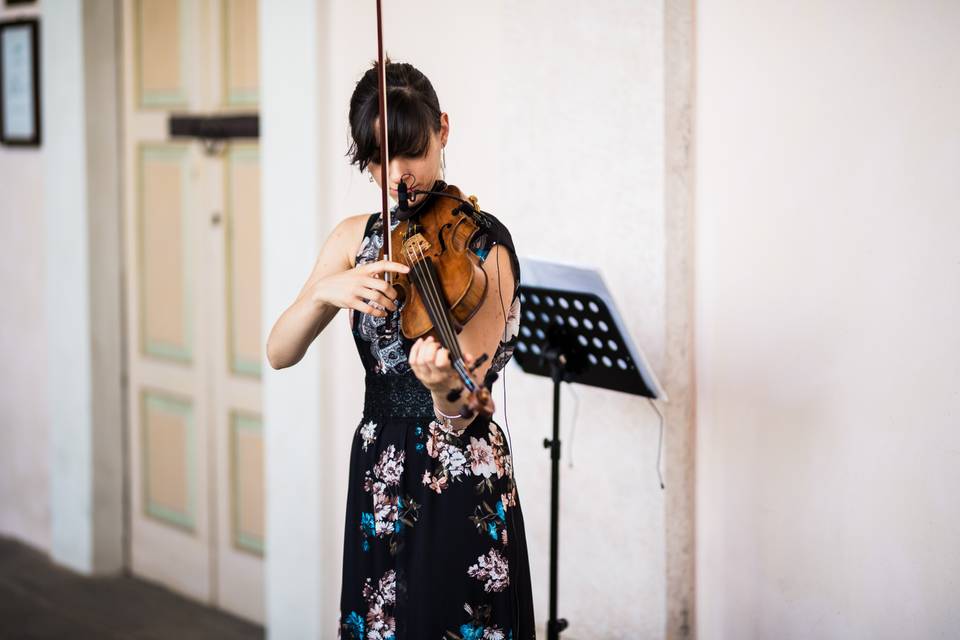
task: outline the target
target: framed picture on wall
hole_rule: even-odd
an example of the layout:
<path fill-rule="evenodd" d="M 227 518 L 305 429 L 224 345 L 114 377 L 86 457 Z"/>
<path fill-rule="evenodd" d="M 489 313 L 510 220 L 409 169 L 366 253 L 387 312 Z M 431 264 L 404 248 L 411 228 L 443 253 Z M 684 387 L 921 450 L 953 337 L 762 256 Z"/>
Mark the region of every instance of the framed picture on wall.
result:
<path fill-rule="evenodd" d="M 41 138 L 39 75 L 39 22 L 35 19 L 20 19 L 0 23 L 0 143 L 10 145 L 39 146 Z"/>

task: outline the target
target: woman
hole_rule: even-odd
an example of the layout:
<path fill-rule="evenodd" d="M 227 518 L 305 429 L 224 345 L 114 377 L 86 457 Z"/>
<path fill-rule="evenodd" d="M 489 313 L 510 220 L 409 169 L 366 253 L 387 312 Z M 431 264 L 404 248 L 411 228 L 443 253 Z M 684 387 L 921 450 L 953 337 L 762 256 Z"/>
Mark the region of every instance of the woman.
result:
<path fill-rule="evenodd" d="M 406 265 L 377 258 L 384 240 L 380 212 L 349 217 L 337 225 L 323 246 L 313 270 L 297 298 L 275 323 L 267 343 L 268 358 L 274 369 L 294 365 L 341 308 L 349 309 L 353 336 L 366 371 L 364 411 L 353 438 L 346 515 L 339 637 L 369 640 L 404 639 L 523 640 L 535 638 L 530 578 L 523 523 L 507 440 L 496 422 L 481 416 L 470 419 L 460 416 L 459 403 L 447 399 L 449 389 L 460 386 L 451 367 L 448 352 L 431 338 L 410 341 L 401 335 L 395 289 L 382 277 L 385 272 L 408 273 Z M 451 127 L 429 80 L 412 65 L 387 62 L 389 194 L 396 201 L 401 180 L 409 189 L 436 190 L 443 187 L 444 153 Z M 511 357 L 519 325 L 519 268 L 509 231 L 490 215 L 490 228 L 477 234 L 470 248 L 480 257 L 489 282 L 483 303 L 458 337 L 464 354 L 489 354 L 475 373 L 481 381 L 489 369 L 500 370 Z M 351 161 L 380 185 L 377 76 L 376 64 L 358 81 L 350 103 Z M 426 201 L 422 194 L 410 202 L 414 211 Z"/>

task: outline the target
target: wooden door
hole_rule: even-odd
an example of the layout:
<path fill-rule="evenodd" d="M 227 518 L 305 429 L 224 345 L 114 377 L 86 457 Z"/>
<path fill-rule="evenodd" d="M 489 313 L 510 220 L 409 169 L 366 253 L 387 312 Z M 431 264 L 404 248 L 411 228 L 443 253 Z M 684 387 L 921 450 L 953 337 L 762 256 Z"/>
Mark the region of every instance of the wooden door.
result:
<path fill-rule="evenodd" d="M 131 569 L 135 574 L 160 582 L 184 594 L 263 623 L 264 476 L 261 410 L 259 146 L 255 140 L 213 145 L 190 139 L 172 139 L 168 132 L 170 114 L 256 113 L 258 102 L 257 0 L 124 0 L 123 9 L 125 284 L 128 333 Z"/>

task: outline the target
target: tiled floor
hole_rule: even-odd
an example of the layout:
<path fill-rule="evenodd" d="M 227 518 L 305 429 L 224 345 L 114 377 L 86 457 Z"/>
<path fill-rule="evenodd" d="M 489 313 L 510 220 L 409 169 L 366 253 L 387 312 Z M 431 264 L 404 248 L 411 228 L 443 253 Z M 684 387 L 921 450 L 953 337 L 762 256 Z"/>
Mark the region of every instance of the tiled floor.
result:
<path fill-rule="evenodd" d="M 140 639 L 264 639 L 264 629 L 217 610 L 200 605 L 179 596 L 164 588 L 130 577 L 87 578 L 52 564 L 43 553 L 12 539 L 0 537 L 0 639 L 81 639 L 92 638 L 108 640 L 125 638 Z"/>

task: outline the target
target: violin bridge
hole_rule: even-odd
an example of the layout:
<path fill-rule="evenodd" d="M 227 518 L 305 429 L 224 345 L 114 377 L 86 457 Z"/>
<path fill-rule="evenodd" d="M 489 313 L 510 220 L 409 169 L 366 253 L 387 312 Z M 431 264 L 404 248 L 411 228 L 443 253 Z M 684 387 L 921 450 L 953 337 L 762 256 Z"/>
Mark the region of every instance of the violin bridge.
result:
<path fill-rule="evenodd" d="M 404 255 L 411 256 L 416 256 L 427 255 L 432 245 L 427 240 L 422 234 L 417 233 L 404 241 Z"/>

